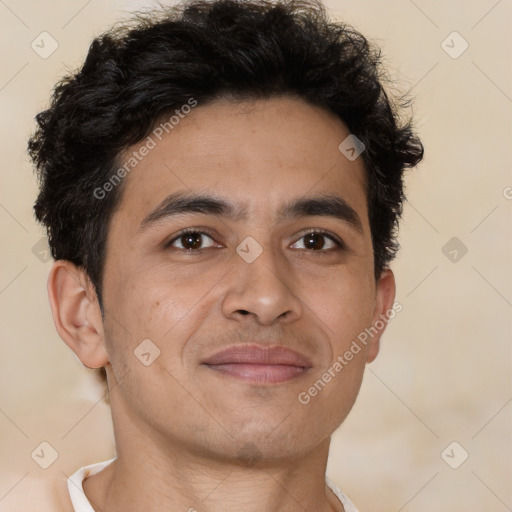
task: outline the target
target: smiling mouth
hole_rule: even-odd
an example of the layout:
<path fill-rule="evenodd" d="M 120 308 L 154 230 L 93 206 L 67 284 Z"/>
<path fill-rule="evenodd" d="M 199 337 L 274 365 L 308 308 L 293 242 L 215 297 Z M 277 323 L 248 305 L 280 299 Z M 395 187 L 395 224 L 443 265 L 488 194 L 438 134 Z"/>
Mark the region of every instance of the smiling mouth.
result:
<path fill-rule="evenodd" d="M 248 381 L 259 383 L 275 383 L 288 381 L 305 373 L 307 369 L 304 367 L 289 365 L 272 365 L 260 364 L 238 363 L 227 363 L 216 365 L 205 365 L 213 370 L 229 376 Z"/>
<path fill-rule="evenodd" d="M 202 363 L 209 368 L 224 375 L 246 381 L 261 384 L 270 384 L 284 382 L 297 378 L 305 374 L 312 366 L 308 358 L 302 354 L 282 346 L 263 347 L 256 345 L 234 345 L 217 353 Z"/>

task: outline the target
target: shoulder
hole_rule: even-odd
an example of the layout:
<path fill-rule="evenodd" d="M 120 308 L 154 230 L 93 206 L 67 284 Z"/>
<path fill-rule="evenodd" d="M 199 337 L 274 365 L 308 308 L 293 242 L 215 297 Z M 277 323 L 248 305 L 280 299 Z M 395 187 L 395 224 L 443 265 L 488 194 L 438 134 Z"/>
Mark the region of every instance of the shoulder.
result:
<path fill-rule="evenodd" d="M 73 512 L 74 510 L 69 494 L 67 483 L 67 478 L 64 473 L 60 475 L 56 473 L 55 474 L 42 477 L 28 474 L 24 477 L 17 477 L 13 475 L 6 475 L 2 479 L 4 484 L 8 481 L 13 483 L 3 492 L 4 496 L 0 503 L 0 512 L 48 512 Z"/>

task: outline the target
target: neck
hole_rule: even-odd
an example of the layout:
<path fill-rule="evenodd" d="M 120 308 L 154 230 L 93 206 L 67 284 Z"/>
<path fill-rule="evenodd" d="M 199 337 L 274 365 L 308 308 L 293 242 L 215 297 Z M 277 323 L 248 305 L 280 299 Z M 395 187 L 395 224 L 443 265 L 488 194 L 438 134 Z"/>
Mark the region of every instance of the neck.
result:
<path fill-rule="evenodd" d="M 314 510 L 318 512 L 343 511 L 343 506 L 324 482 L 330 438 L 328 438 L 313 452 L 294 460 L 271 461 L 259 460 L 251 466 L 239 462 L 228 462 L 201 457 L 197 454 L 188 452 L 178 445 L 164 451 L 156 444 L 145 440 L 143 448 L 130 444 L 118 446 L 118 458 L 101 472 L 85 480 L 84 491 L 96 512 L 118 512 L 130 510 L 143 510 L 147 512 L 159 512 L 165 510 L 180 510 L 192 512 L 226 512 L 235 511 L 254 512 L 264 510 L 271 512 L 290 512 Z"/>
<path fill-rule="evenodd" d="M 326 484 L 325 477 L 330 441 L 328 435 L 316 446 L 301 450 L 304 444 L 290 441 L 284 432 L 281 438 L 275 435 L 257 440 L 256 435 L 244 434 L 260 446 L 261 452 L 253 444 L 240 442 L 247 449 L 241 452 L 232 449 L 241 441 L 233 435 L 230 443 L 221 444 L 217 438 L 208 436 L 208 429 L 199 437 L 194 433 L 169 430 L 163 432 L 161 427 L 150 425 L 128 408 L 118 393 L 110 393 L 117 458 L 102 471 L 86 479 L 83 484 L 84 492 L 96 512 L 121 512 L 141 510 L 148 512 L 161 512 L 165 510 L 179 510 L 191 512 L 226 512 L 243 510 L 247 512 L 292 512 L 301 511 L 330 512 L 344 512 L 343 506 Z"/>

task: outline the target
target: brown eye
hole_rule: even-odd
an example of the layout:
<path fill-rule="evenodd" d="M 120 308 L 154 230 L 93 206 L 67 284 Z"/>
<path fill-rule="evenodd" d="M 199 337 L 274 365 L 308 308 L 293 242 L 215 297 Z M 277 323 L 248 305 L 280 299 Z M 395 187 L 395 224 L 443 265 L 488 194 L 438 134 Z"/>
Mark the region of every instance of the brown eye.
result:
<path fill-rule="evenodd" d="M 166 248 L 168 247 L 172 247 L 183 250 L 190 251 L 198 250 L 214 246 L 214 243 L 206 246 L 203 245 L 204 240 L 203 237 L 205 237 L 213 242 L 213 239 L 206 233 L 192 230 L 183 232 L 171 240 L 166 244 Z"/>
<path fill-rule="evenodd" d="M 343 242 L 334 235 L 321 231 L 313 230 L 302 235 L 299 241 L 294 244 L 294 247 L 303 239 L 303 247 L 295 247 L 296 248 L 309 250 L 315 252 L 326 252 L 330 250 L 345 248 Z M 327 244 L 325 240 L 328 240 Z"/>

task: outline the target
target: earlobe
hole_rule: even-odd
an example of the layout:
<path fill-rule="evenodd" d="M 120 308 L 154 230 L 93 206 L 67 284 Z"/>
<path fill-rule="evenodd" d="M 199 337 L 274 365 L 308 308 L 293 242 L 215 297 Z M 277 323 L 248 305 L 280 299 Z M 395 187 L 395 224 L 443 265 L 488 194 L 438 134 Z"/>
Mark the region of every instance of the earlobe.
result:
<path fill-rule="evenodd" d="M 396 291 L 396 285 L 394 275 L 390 268 L 386 268 L 382 273 L 377 284 L 375 309 L 372 318 L 371 326 L 373 334 L 369 339 L 367 347 L 366 357 L 367 363 L 371 362 L 377 357 L 380 346 L 380 339 L 385 329 L 390 318 L 390 314 L 394 313 L 393 307 Z"/>
<path fill-rule="evenodd" d="M 98 368 L 107 364 L 108 360 L 108 355 L 105 348 L 103 322 L 97 298 L 94 287 L 83 269 L 66 260 L 56 260 L 53 265 L 48 278 L 47 287 L 50 304 L 56 329 L 61 338 L 75 353 L 83 364 L 89 368 Z"/>

